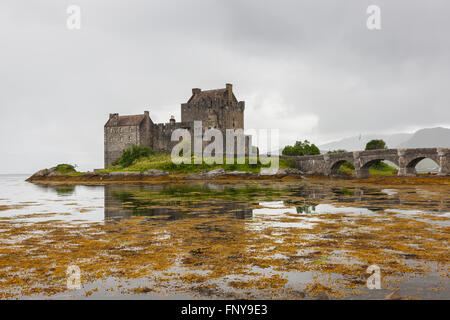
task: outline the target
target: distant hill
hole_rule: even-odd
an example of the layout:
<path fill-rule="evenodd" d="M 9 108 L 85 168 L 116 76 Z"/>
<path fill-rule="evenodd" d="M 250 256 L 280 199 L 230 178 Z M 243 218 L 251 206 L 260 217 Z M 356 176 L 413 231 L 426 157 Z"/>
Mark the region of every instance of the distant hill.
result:
<path fill-rule="evenodd" d="M 384 134 L 376 135 L 373 134 L 369 135 L 355 136 L 332 142 L 325 144 L 319 146 L 319 149 L 325 151 L 341 149 L 349 151 L 355 151 L 364 150 L 367 142 L 374 139 L 383 139 L 389 148 L 414 148 L 437 147 L 441 147 L 450 148 L 450 128 L 437 127 L 435 128 L 428 128 L 419 130 L 414 133 L 400 133 L 389 135 Z"/>
<path fill-rule="evenodd" d="M 439 147 L 450 148 L 450 129 L 439 127 L 436 128 L 422 129 L 414 133 L 409 139 L 404 142 L 400 143 L 397 147 L 406 148 L 416 148 Z"/>
<path fill-rule="evenodd" d="M 333 150 L 343 149 L 349 151 L 357 151 L 364 150 L 366 145 L 370 140 L 377 139 L 383 139 L 386 143 L 389 148 L 394 148 L 401 143 L 406 141 L 413 136 L 413 134 L 407 133 L 399 133 L 397 134 L 387 135 L 383 134 L 377 135 L 369 135 L 355 136 L 332 142 L 318 146 L 320 150 L 328 151 Z"/>

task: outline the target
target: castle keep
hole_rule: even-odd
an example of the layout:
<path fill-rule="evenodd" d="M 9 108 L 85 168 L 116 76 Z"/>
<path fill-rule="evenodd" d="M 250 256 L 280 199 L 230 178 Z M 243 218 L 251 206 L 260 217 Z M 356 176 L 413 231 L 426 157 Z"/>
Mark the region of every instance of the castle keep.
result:
<path fill-rule="evenodd" d="M 124 150 L 134 145 L 143 146 L 147 146 L 158 152 L 166 152 L 170 153 L 173 147 L 179 141 L 171 141 L 172 132 L 176 129 L 187 129 L 193 137 L 194 121 L 202 121 L 203 130 L 214 128 L 222 131 L 225 138 L 225 129 L 244 129 L 244 118 L 245 102 L 237 100 L 233 93 L 231 84 L 226 84 L 226 87 L 222 89 L 208 90 L 204 91 L 198 88 L 192 89 L 192 95 L 186 103 L 181 104 L 181 122 L 176 122 L 173 115 L 168 123 L 153 123 L 147 110 L 141 115 L 126 115 L 122 116 L 116 113 L 110 115 L 108 120 L 104 127 L 104 162 L 105 168 L 109 168 L 113 161 L 119 158 Z M 246 136 L 246 152 L 247 154 L 250 139 Z"/>

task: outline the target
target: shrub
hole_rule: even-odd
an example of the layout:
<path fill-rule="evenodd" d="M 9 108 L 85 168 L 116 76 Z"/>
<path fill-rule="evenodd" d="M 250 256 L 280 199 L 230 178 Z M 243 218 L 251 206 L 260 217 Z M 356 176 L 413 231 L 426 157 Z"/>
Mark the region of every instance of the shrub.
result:
<path fill-rule="evenodd" d="M 355 168 L 353 164 L 347 161 L 346 161 L 342 164 L 341 168 L 343 167 L 349 170 L 354 170 Z"/>
<path fill-rule="evenodd" d="M 383 140 L 379 139 L 380 140 L 375 139 L 370 141 L 366 144 L 366 146 L 365 150 L 374 150 L 383 149 L 387 149 L 386 143 Z M 377 160 L 374 165 L 376 166 L 380 166 L 381 162 L 381 160 Z"/>
<path fill-rule="evenodd" d="M 143 146 L 139 146 L 133 145 L 132 147 L 127 149 L 123 151 L 121 157 L 112 164 L 115 165 L 119 165 L 123 167 L 124 168 L 128 167 L 132 165 L 134 161 L 141 158 L 150 156 L 150 155 L 154 154 L 153 150 L 149 147 Z"/>
<path fill-rule="evenodd" d="M 62 174 L 64 174 L 75 173 L 76 171 L 75 166 L 68 164 L 58 164 L 56 167 L 56 171 L 57 171 Z"/>
<path fill-rule="evenodd" d="M 289 168 L 296 168 L 296 163 L 295 159 L 280 159 L 280 168 L 283 164 L 284 161 L 284 165 Z"/>
<path fill-rule="evenodd" d="M 376 139 L 369 141 L 366 145 L 365 150 L 372 150 L 383 149 L 387 149 L 386 143 L 382 140 L 381 139 L 377 140 Z"/>
<path fill-rule="evenodd" d="M 282 153 L 283 155 L 292 156 L 314 155 L 316 155 L 320 154 L 320 150 L 319 149 L 316 145 L 312 144 L 307 140 L 304 140 L 304 142 L 298 141 L 293 145 L 295 146 L 287 146 L 283 149 Z"/>

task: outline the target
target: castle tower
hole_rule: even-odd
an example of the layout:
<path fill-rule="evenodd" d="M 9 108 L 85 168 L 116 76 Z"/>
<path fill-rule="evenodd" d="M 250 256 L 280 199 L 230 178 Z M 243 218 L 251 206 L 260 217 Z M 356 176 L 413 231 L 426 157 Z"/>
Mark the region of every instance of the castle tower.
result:
<path fill-rule="evenodd" d="M 118 113 L 110 114 L 109 118 L 104 127 L 104 165 L 106 169 L 111 165 L 113 161 L 119 158 L 124 150 L 131 147 L 132 145 L 147 146 L 151 146 L 151 141 L 150 137 L 152 122 L 149 116 L 149 112 L 145 110 L 144 114 L 138 115 L 128 115 L 120 116 Z"/>
<path fill-rule="evenodd" d="M 233 93 L 232 84 L 226 84 L 225 88 L 221 89 L 208 90 L 202 91 L 201 89 L 197 88 L 192 89 L 192 95 L 186 104 L 184 102 L 181 106 L 181 122 L 191 122 L 201 120 L 204 128 L 216 128 L 221 130 L 230 129 L 244 129 L 244 119 L 245 101 L 238 101 Z"/>

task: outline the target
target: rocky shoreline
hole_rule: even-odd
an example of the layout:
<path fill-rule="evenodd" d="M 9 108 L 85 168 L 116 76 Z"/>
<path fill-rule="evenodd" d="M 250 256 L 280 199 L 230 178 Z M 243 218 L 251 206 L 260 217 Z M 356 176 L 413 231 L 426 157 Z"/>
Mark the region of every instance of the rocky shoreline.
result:
<path fill-rule="evenodd" d="M 296 179 L 304 179 L 304 173 L 297 169 L 287 168 L 280 168 L 276 174 L 264 174 L 242 171 L 226 171 L 223 169 L 216 169 L 208 171 L 193 173 L 170 173 L 165 171 L 152 169 L 144 172 L 129 171 L 104 173 L 96 172 L 90 172 L 78 174 L 63 174 L 57 171 L 56 168 L 40 170 L 27 179 L 28 182 L 56 182 L 71 183 L 88 182 L 97 183 L 120 182 L 135 182 L 158 181 L 189 180 L 209 180 L 232 179 L 254 179 L 261 180 L 280 179 L 288 177 Z"/>

